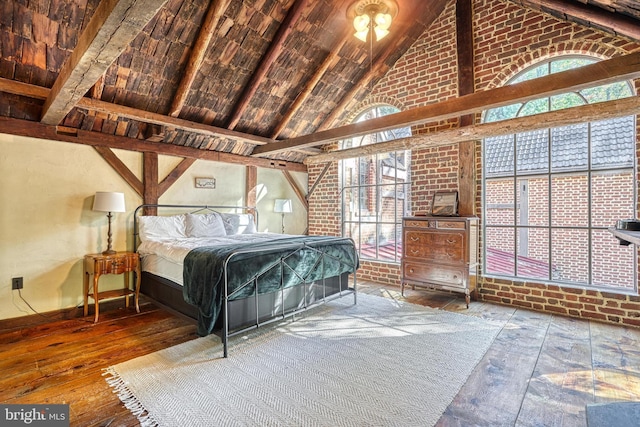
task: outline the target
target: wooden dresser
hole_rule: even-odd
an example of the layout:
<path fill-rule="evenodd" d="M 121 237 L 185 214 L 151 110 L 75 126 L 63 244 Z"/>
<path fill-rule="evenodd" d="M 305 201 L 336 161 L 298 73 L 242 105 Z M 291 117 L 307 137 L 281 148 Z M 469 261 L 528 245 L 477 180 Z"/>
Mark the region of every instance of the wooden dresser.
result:
<path fill-rule="evenodd" d="M 471 290 L 474 292 L 474 299 L 477 299 L 476 281 L 478 270 L 478 217 L 443 217 L 421 216 L 403 218 L 402 288 L 403 294 L 405 285 L 426 287 L 464 293 L 467 306 L 469 306 Z"/>

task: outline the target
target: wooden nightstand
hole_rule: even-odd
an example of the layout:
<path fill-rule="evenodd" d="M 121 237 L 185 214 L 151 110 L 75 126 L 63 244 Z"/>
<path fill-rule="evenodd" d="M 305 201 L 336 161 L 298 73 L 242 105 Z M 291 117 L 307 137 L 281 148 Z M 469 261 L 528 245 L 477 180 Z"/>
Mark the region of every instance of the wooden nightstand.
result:
<path fill-rule="evenodd" d="M 137 312 L 139 312 L 139 294 L 141 275 L 139 257 L 137 253 L 133 252 L 118 252 L 110 255 L 99 254 L 89 254 L 84 256 L 84 315 L 88 316 L 88 301 L 90 296 L 94 301 L 95 307 L 95 318 L 94 322 L 97 322 L 99 317 L 99 301 L 104 299 L 121 297 L 125 297 L 125 305 L 129 308 L 129 299 L 131 294 L 135 294 L 135 303 Z M 99 292 L 98 288 L 100 276 L 104 274 L 124 274 L 124 288 L 110 291 Z M 133 290 L 129 285 L 129 273 L 135 272 L 136 283 Z M 89 275 L 93 275 L 93 287 L 90 291 L 89 280 Z"/>

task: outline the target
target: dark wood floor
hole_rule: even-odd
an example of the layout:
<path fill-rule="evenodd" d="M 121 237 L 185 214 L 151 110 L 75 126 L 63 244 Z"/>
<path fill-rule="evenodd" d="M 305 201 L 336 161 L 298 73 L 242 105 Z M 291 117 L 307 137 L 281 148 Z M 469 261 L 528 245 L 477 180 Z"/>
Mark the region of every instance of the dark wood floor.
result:
<path fill-rule="evenodd" d="M 407 290 L 403 299 L 398 288 L 359 282 L 359 291 L 479 317 L 506 321 L 505 326 L 438 423 L 443 426 L 586 426 L 585 404 L 618 401 L 640 401 L 640 330 L 566 318 L 480 302 L 472 302 L 468 310 L 461 296 L 426 290 Z M 37 316 L 0 322 L 0 403 L 69 403 L 72 426 L 137 426 L 137 420 L 123 406 L 104 380 L 103 368 L 196 338 L 195 325 L 147 302 L 141 305 L 141 313 L 121 307 L 122 301 L 109 301 L 101 305 L 100 321 L 94 325 L 92 317 L 84 318 L 79 310 L 71 310 L 51 318 Z"/>

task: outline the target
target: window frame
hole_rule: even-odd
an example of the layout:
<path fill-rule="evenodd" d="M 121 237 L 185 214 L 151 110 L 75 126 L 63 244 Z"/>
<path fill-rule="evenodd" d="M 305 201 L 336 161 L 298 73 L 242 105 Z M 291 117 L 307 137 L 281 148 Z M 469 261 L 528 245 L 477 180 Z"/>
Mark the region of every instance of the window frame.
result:
<path fill-rule="evenodd" d="M 378 153 L 338 161 L 340 195 L 341 233 L 343 237 L 351 237 L 355 241 L 361 259 L 370 261 L 397 264 L 401 263 L 402 241 L 402 220 L 409 208 L 411 185 L 410 179 L 411 173 L 410 168 L 411 150 L 401 150 L 392 152 Z M 342 148 L 365 145 L 396 139 L 408 135 L 397 135 L 398 131 L 411 135 L 411 127 L 404 127 L 397 129 L 360 136 L 356 145 L 353 138 L 341 141 Z M 356 116 L 352 123 L 366 120 L 401 111 L 395 107 L 387 104 L 377 104 L 369 107 Z M 364 227 L 375 227 L 375 235 L 373 239 L 374 256 L 369 256 L 363 252 Z M 382 256 L 380 249 L 385 244 L 380 239 L 386 229 L 393 229 L 394 239 L 389 243 L 394 243 L 391 256 Z M 361 166 L 371 158 L 375 163 L 375 183 L 363 183 L 361 176 L 364 172 Z M 345 173 L 348 162 L 354 162 L 357 166 L 358 182 L 347 184 Z M 385 220 L 383 207 L 386 199 L 393 200 L 393 219 Z M 349 192 L 357 194 L 357 211 L 348 209 L 346 199 Z M 364 204 L 373 205 L 374 211 L 363 208 L 363 193 L 371 195 Z M 398 153 L 402 153 L 404 160 L 404 169 L 398 168 L 399 160 Z M 383 160 L 390 157 L 395 160 L 392 166 L 383 164 Z M 384 176 L 391 176 L 392 182 L 385 182 Z M 361 144 L 367 138 L 373 139 L 368 144 Z M 390 110 L 385 114 L 380 114 L 384 108 Z M 351 218 L 347 218 L 347 212 L 352 212 Z M 393 176 L 384 173 L 392 170 Z M 402 207 L 397 206 L 401 200 Z M 371 116 L 364 120 L 367 115 Z"/>
<path fill-rule="evenodd" d="M 482 259 L 483 271 L 486 277 L 532 282 L 568 287 L 576 287 L 623 294 L 638 295 L 637 270 L 637 254 L 635 250 L 629 257 L 634 261 L 631 265 L 633 288 L 594 283 L 594 273 L 593 268 L 596 257 L 592 240 L 598 234 L 607 233 L 615 240 L 608 231 L 609 227 L 594 225 L 593 216 L 595 209 L 593 202 L 594 192 L 593 177 L 608 173 L 617 173 L 624 177 L 628 173 L 631 177 L 632 191 L 631 211 L 635 213 L 637 204 L 637 154 L 635 148 L 637 133 L 636 115 L 632 115 L 633 123 L 634 132 L 632 166 L 593 167 L 594 155 L 592 141 L 593 136 L 592 127 L 594 123 L 606 122 L 605 120 L 580 123 L 587 126 L 587 163 L 585 167 L 570 171 L 554 170 L 552 155 L 552 128 L 543 128 L 547 133 L 547 158 L 546 172 L 519 170 L 517 162 L 517 136 L 527 133 L 511 134 L 513 149 L 512 157 L 513 169 L 510 174 L 488 176 L 487 157 L 486 153 L 487 145 L 486 139 L 482 141 L 482 203 L 483 255 Z M 565 222 L 558 225 L 554 223 L 555 218 L 552 187 L 558 181 L 553 179 L 562 176 L 575 176 L 586 173 L 587 193 L 587 226 L 570 226 Z M 587 263 L 587 280 L 584 282 L 554 278 L 554 252 L 560 245 L 553 245 L 554 233 L 569 230 L 586 233 L 588 240 L 586 247 L 588 256 Z M 519 217 L 523 198 L 520 198 L 520 181 L 541 177 L 546 177 L 548 186 L 547 201 L 548 223 L 544 225 L 521 224 Z M 548 273 L 546 278 L 531 277 L 519 272 L 518 265 L 521 254 L 521 233 L 527 234 L 527 238 L 532 230 L 542 230 L 547 232 L 547 261 Z M 513 189 L 511 194 L 513 217 L 509 224 L 490 224 L 487 184 L 493 182 L 498 182 L 499 179 L 512 180 Z M 513 260 L 513 271 L 509 274 L 502 274 L 497 271 L 488 272 L 488 251 L 496 249 L 489 246 L 490 236 L 487 232 L 495 232 L 500 229 L 512 235 L 510 255 Z M 511 78 L 505 85 L 520 81 L 523 76 L 542 66 L 547 65 L 547 74 L 552 74 L 552 62 L 570 59 L 583 59 L 587 62 L 597 62 L 597 58 L 581 55 L 564 55 L 538 62 L 523 70 Z M 521 117 L 520 113 L 529 103 L 522 103 L 517 108 L 513 105 L 484 111 L 482 120 L 485 124 L 488 115 L 495 111 L 496 117 L 500 117 L 499 108 L 511 108 L 517 111 L 514 117 Z M 589 101 L 580 91 L 572 91 L 562 95 L 576 94 L 588 105 Z M 530 102 L 545 100 L 551 112 L 552 97 L 546 96 Z M 625 80 L 631 95 L 635 96 L 635 88 L 630 80 Z"/>

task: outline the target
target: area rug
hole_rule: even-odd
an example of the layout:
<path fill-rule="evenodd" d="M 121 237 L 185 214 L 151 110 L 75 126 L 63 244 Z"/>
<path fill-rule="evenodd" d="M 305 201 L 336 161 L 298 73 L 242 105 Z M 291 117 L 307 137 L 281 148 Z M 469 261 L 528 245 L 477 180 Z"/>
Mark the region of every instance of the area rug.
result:
<path fill-rule="evenodd" d="M 471 316 L 431 309 L 386 298 L 359 294 L 357 305 L 353 305 L 353 298 L 346 297 L 312 309 L 296 319 L 230 339 L 229 358 L 222 358 L 222 345 L 216 336 L 204 337 L 113 366 L 104 371 L 108 381 L 122 401 L 138 418 L 143 426 L 427 426 L 436 423 L 498 334 L 502 324 Z"/>

